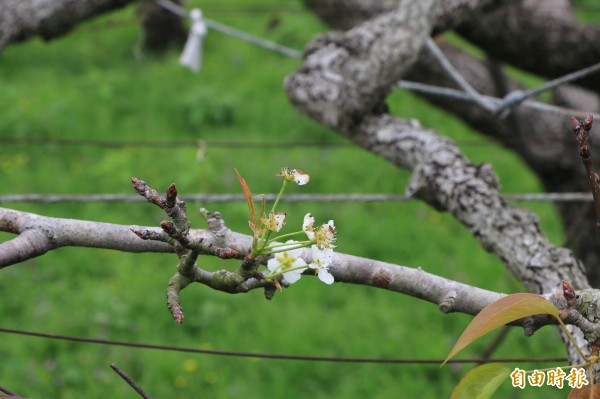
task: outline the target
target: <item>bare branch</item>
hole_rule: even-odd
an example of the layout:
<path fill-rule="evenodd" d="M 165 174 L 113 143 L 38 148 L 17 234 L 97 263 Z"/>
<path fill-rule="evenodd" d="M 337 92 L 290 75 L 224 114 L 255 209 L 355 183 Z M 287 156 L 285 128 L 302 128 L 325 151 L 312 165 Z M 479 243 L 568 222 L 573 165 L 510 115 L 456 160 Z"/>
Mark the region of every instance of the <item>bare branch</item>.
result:
<path fill-rule="evenodd" d="M 597 228 L 600 228 L 600 177 L 593 167 L 592 157 L 589 142 L 589 132 L 593 123 L 592 115 L 589 115 L 584 121 L 580 121 L 573 117 L 571 121 L 572 129 L 580 148 L 580 154 L 588 179 L 593 196 L 596 210 L 597 224 Z"/>
<path fill-rule="evenodd" d="M 131 232 L 131 226 L 117 225 L 105 223 L 46 217 L 4 208 L 0 208 L 0 231 L 19 234 L 19 237 L 0 244 L 0 268 L 8 266 L 36 257 L 56 248 L 67 246 L 77 246 L 112 249 L 130 252 L 173 252 L 173 247 L 162 242 L 144 241 Z M 155 228 L 145 228 L 149 230 L 159 231 Z"/>
<path fill-rule="evenodd" d="M 475 314 L 488 304 L 499 298 L 501 294 L 460 283 L 428 273 L 421 269 L 416 269 L 343 254 L 335 253 L 330 270 L 337 282 L 366 285 L 414 296 L 439 305 L 444 312 L 459 312 Z M 173 252 L 172 247 L 160 242 L 142 240 L 129 231 L 129 227 L 121 225 L 45 217 L 40 215 L 0 208 L 0 221 L 5 221 L 11 217 L 19 221 L 19 225 L 40 226 L 55 226 L 50 231 L 63 245 L 107 248 L 133 252 Z M 250 278 L 243 281 L 238 274 L 225 270 L 209 272 L 194 267 L 186 272 L 188 281 L 182 280 L 174 284 L 186 285 L 192 282 L 197 282 L 217 290 L 230 293 L 244 293 L 259 288 L 263 288 L 271 283 L 263 279 Z M 191 230 L 190 234 L 197 238 L 203 238 L 204 242 L 235 249 L 237 259 L 242 259 L 251 247 L 252 237 L 227 230 L 218 241 L 210 230 Z M 104 230 L 103 239 L 110 241 L 102 243 L 86 234 L 88 243 L 83 238 L 73 239 L 80 234 L 78 229 L 82 228 L 93 230 L 99 226 Z M 306 249 L 302 255 L 308 264 L 312 261 L 310 250 Z M 109 237 L 121 237 L 127 241 L 122 245 L 118 245 Z M 0 249 L 0 264 L 6 263 L 7 252 Z M 308 269 L 305 274 L 314 275 L 313 269 Z M 213 257 L 216 253 L 207 253 Z M 448 302 L 450 296 L 455 299 Z M 122 232 L 129 232 L 125 237 Z"/>
<path fill-rule="evenodd" d="M 147 399 L 151 399 L 151 397 L 145 393 L 137 383 L 123 371 L 114 363 L 113 362 L 110 366 L 113 370 L 137 392 L 142 398 Z"/>

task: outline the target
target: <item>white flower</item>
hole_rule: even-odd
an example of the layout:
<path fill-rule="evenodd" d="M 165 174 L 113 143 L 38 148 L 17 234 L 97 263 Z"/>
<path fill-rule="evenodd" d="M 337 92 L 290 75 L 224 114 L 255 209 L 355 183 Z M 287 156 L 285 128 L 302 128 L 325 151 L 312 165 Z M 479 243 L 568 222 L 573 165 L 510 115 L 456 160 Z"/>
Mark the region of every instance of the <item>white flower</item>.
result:
<path fill-rule="evenodd" d="M 265 226 L 266 229 L 275 232 L 279 232 L 285 223 L 286 213 L 284 212 L 276 212 L 274 213 L 270 213 L 268 219 L 262 218 L 261 221 Z"/>
<path fill-rule="evenodd" d="M 327 248 L 337 248 L 332 244 L 336 241 L 337 235 L 333 220 L 329 220 L 328 224 L 321 224 L 316 230 L 313 226 L 314 222 L 314 217 L 310 214 L 306 214 L 304 218 L 303 229 L 309 239 L 315 243 L 320 249 Z"/>
<path fill-rule="evenodd" d="M 298 169 L 291 169 L 284 167 L 278 175 L 284 177 L 285 180 L 289 181 L 293 181 L 300 185 L 304 185 L 308 183 L 310 179 L 309 175 L 303 171 Z"/>
<path fill-rule="evenodd" d="M 326 284 L 331 285 L 334 281 L 334 277 L 329 272 L 328 268 L 332 261 L 333 250 L 331 248 L 327 248 L 321 249 L 315 245 L 311 246 L 313 261 L 309 265 L 310 268 L 317 270 L 317 274 L 319 279 Z"/>
<path fill-rule="evenodd" d="M 306 234 L 309 239 L 309 240 L 313 240 L 315 238 L 315 234 L 313 230 L 313 226 L 315 219 L 310 213 L 307 213 L 304 217 L 303 225 L 302 228 L 303 230 Z"/>
<path fill-rule="evenodd" d="M 317 245 L 321 248 L 337 248 L 333 244 L 337 238 L 337 233 L 335 229 L 334 222 L 333 220 L 329 220 L 327 224 L 320 225 L 315 234 L 315 237 L 317 241 Z"/>
<path fill-rule="evenodd" d="M 299 248 L 285 251 L 284 247 L 293 247 L 297 242 L 291 240 L 286 242 L 287 246 L 280 247 L 284 251 L 276 253 L 274 257 L 267 262 L 267 266 L 271 273 L 283 273 L 283 276 L 289 284 L 293 284 L 301 278 L 302 271 L 306 269 L 306 262 L 299 257 L 302 252 L 302 248 Z"/>

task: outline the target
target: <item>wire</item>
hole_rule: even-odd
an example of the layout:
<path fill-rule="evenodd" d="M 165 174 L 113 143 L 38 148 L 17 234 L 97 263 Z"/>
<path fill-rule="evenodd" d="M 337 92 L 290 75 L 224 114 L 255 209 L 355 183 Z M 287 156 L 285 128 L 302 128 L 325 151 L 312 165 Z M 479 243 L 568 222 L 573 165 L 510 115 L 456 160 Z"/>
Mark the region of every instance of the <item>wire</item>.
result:
<path fill-rule="evenodd" d="M 302 52 L 273 42 L 268 40 L 257 37 L 250 34 L 209 19 L 203 18 L 207 26 L 212 29 L 224 34 L 278 53 L 292 58 L 301 59 L 302 57 Z M 186 9 L 168 0 L 156 0 L 156 3 L 168 10 L 182 17 L 189 17 L 189 14 Z"/>
<path fill-rule="evenodd" d="M 146 202 L 143 197 L 131 194 L 46 194 L 29 194 L 0 195 L 0 203 L 78 203 L 101 202 Z M 355 193 L 343 193 L 341 194 L 289 194 L 279 200 L 283 202 L 291 203 L 304 202 L 399 202 L 413 201 L 417 199 L 405 195 L 378 193 L 369 194 Z M 525 202 L 590 202 L 594 200 L 590 192 L 570 193 L 534 193 L 506 194 L 502 196 L 505 200 Z M 186 194 L 178 196 L 182 200 L 188 202 L 218 203 L 241 202 L 246 202 L 243 194 Z M 278 195 L 274 193 L 264 194 L 265 200 L 274 201 Z M 263 196 L 255 196 L 255 201 L 260 201 Z"/>
<path fill-rule="evenodd" d="M 468 82 L 451 63 L 442 51 L 430 37 L 425 42 L 425 46 L 438 62 L 449 76 L 457 83 L 470 98 L 471 100 L 475 102 L 483 108 L 489 111 L 495 112 L 496 108 L 492 103 L 474 89 Z"/>
<path fill-rule="evenodd" d="M 401 80 L 396 87 L 414 92 L 443 97 L 451 98 L 467 102 L 474 102 L 473 98 L 468 94 L 462 91 L 450 88 L 431 85 L 415 82 Z M 540 111 L 570 117 L 570 116 L 587 117 L 590 113 L 597 119 L 599 114 L 590 112 L 570 109 L 536 101 L 527 100 L 522 102 L 521 106 Z M 483 95 L 483 97 L 486 101 L 490 101 L 500 108 L 504 104 L 504 100 L 495 97 Z"/>
<path fill-rule="evenodd" d="M 196 148 L 201 147 L 205 150 L 209 148 L 224 148 L 230 150 L 259 149 L 283 149 L 312 148 L 327 149 L 358 148 L 355 144 L 348 142 L 313 141 L 299 142 L 292 141 L 288 142 L 258 141 L 216 141 L 194 140 L 105 140 L 83 139 L 69 139 L 46 137 L 0 137 L 0 144 L 7 145 L 56 146 L 62 147 L 71 146 L 86 146 L 100 148 L 133 148 L 137 149 L 146 148 L 169 150 L 175 148 Z M 491 138 L 481 138 L 479 139 L 452 139 L 456 144 L 462 147 L 501 146 L 503 145 Z M 561 143 L 547 142 L 537 144 L 541 148 L 558 147 Z M 90 136 L 90 133 L 82 133 L 81 136 Z M 519 140 L 515 138 L 514 143 L 518 144 Z M 513 142 L 508 138 L 507 142 Z"/>
<path fill-rule="evenodd" d="M 386 358 L 340 357 L 290 355 L 234 351 L 214 350 L 193 348 L 122 341 L 63 335 L 0 327 L 0 332 L 19 335 L 30 336 L 49 339 L 114 346 L 119 346 L 167 351 L 193 353 L 209 355 L 245 358 L 256 358 L 278 360 L 290 360 L 320 362 L 359 363 L 398 364 L 442 364 L 444 359 L 410 359 Z M 475 358 L 465 359 L 451 359 L 447 363 L 477 363 L 498 362 L 509 363 L 538 362 L 563 362 L 568 359 L 561 357 L 551 358 L 510 358 L 488 359 Z"/>
<path fill-rule="evenodd" d="M 429 39 L 425 42 L 426 47 L 450 76 L 459 84 L 463 91 L 405 81 L 400 81 L 397 86 L 408 90 L 426 93 L 432 95 L 447 96 L 476 103 L 488 111 L 499 112 L 501 117 L 505 117 L 517 106 L 521 104 L 533 109 L 569 116 L 587 116 L 589 112 L 568 109 L 539 102 L 525 101 L 529 98 L 562 84 L 583 78 L 600 70 L 600 63 L 582 69 L 547 82 L 539 87 L 526 92 L 516 91 L 510 93 L 502 99 L 490 96 L 482 95 L 476 91 L 449 61 L 433 40 Z M 252 35 L 212 20 L 204 18 L 207 26 L 222 33 L 275 52 L 297 59 L 302 59 L 302 52 Z M 154 0 L 162 7 L 182 17 L 188 17 L 188 10 L 169 0 Z"/>
<path fill-rule="evenodd" d="M 503 117 L 507 116 L 509 112 L 528 98 L 538 95 L 560 85 L 580 79 L 596 72 L 600 70 L 600 63 L 596 64 L 547 82 L 534 89 L 525 92 L 517 90 L 507 94 L 504 98 L 503 103 L 497 111 Z"/>
<path fill-rule="evenodd" d="M 59 146 L 87 146 L 113 148 L 134 147 L 143 147 L 161 149 L 171 149 L 173 148 L 207 146 L 216 148 L 239 149 L 287 148 L 286 149 L 295 147 L 299 148 L 312 147 L 326 148 L 343 147 L 354 147 L 354 145 L 348 142 L 274 142 L 266 141 L 260 142 L 238 141 L 215 141 L 193 140 L 157 140 L 153 141 L 135 140 L 124 140 L 118 141 L 112 140 L 70 139 L 35 137 L 1 137 L 0 143 L 7 145 L 35 145 L 46 146 L 50 145 Z"/>

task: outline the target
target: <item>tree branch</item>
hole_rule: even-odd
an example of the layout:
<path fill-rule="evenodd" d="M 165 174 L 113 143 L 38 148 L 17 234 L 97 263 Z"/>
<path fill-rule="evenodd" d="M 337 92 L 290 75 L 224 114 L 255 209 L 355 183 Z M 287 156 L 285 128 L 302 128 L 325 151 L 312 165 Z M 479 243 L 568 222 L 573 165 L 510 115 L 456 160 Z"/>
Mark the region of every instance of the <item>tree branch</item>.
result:
<path fill-rule="evenodd" d="M 424 42 L 428 38 L 435 7 L 438 2 L 434 0 L 402 2 L 395 12 L 388 13 L 368 21 L 344 34 L 331 33 L 319 37 L 308 46 L 304 66 L 286 79 L 286 86 L 290 100 L 310 116 L 330 127 L 347 131 L 365 114 L 383 111 L 382 103 L 395 84 L 406 70 L 417 58 Z"/>
<path fill-rule="evenodd" d="M 0 5 L 0 51 L 9 44 L 29 39 L 38 35 L 46 40 L 61 36 L 67 33 L 81 22 L 106 12 L 121 8 L 133 2 L 133 0 L 10 0 L 1 0 Z"/>
<path fill-rule="evenodd" d="M 365 285 L 405 294 L 434 303 L 444 312 L 460 312 L 475 315 L 488 304 L 504 295 L 457 282 L 417 269 L 335 252 L 329 271 L 334 275 L 336 282 Z M 0 208 L 0 221 L 17 220 L 18 228 L 7 229 L 5 223 L 0 224 L 0 230 L 19 234 L 21 226 L 30 226 L 23 231 L 35 230 L 40 225 L 48 229 L 48 234 L 58 238 L 59 245 L 52 247 L 46 247 L 46 251 L 63 246 L 78 246 L 114 249 L 129 252 L 173 252 L 173 248 L 161 242 L 141 240 L 131 232 L 128 226 L 114 224 L 45 217 L 40 215 Z M 232 280 L 233 272 L 225 270 L 210 272 L 195 268 L 186 284 L 197 282 L 214 289 L 230 293 L 243 293 L 272 284 L 264 280 L 250 278 L 244 281 Z M 219 245 L 237 250 L 237 259 L 242 259 L 251 247 L 252 236 L 237 233 L 227 229 Z M 0 248 L 0 265 L 8 266 L 8 261 L 16 258 L 12 252 L 16 250 L 1 243 Z M 211 230 L 199 230 L 191 229 L 190 234 L 196 238 L 202 238 L 205 243 L 217 243 Z M 103 230 L 102 238 L 94 238 L 89 235 L 81 235 L 82 229 L 93 231 Z M 301 257 L 309 264 L 312 260 L 310 249 L 305 249 Z M 38 254 L 30 252 L 21 256 L 21 260 L 32 258 Z M 313 269 L 307 269 L 305 275 L 314 275 Z M 122 237 L 125 241 L 119 245 L 114 241 Z M 143 226 L 144 230 L 157 231 L 159 230 Z M 215 250 L 206 255 L 217 256 Z"/>
<path fill-rule="evenodd" d="M 289 98 L 304 113 L 343 134 L 359 145 L 383 157 L 396 165 L 413 171 L 413 177 L 407 190 L 409 194 L 422 199 L 440 210 L 446 210 L 467 227 L 485 249 L 495 253 L 515 276 L 523 281 L 529 291 L 537 293 L 552 292 L 560 287 L 565 277 L 580 289 L 589 287 L 582 264 L 568 250 L 553 246 L 540 230 L 537 220 L 531 213 L 509 206 L 499 195 L 497 178 L 488 165 L 472 165 L 451 141 L 423 128 L 416 122 L 409 122 L 369 107 L 385 94 L 384 90 L 363 91 L 369 88 L 377 88 L 399 79 L 415 61 L 420 49 L 410 46 L 404 46 L 389 54 L 387 62 L 376 66 L 366 65 L 362 60 L 374 57 L 375 50 L 390 44 L 387 37 L 376 34 L 372 26 L 392 20 L 402 25 L 403 8 L 410 9 L 410 5 L 403 1 L 400 9 L 395 11 L 396 19 L 380 16 L 338 36 L 336 43 L 343 43 L 356 37 L 358 33 L 374 38 L 366 48 L 355 48 L 355 52 L 344 52 L 334 42 L 322 47 L 317 39 L 315 44 L 320 50 L 312 52 L 309 44 L 304 64 L 285 81 Z M 339 115 L 348 115 L 348 103 L 363 111 L 363 118 L 344 118 Z M 323 84 L 325 72 L 339 78 Z M 365 84 L 365 76 L 372 81 L 383 75 L 381 82 Z M 412 33 L 418 35 L 426 34 L 426 29 Z M 321 96 L 324 85 L 329 95 Z M 421 7 L 427 7 L 426 3 L 419 3 Z M 352 85 L 362 88 L 352 90 Z M 345 93 L 342 99 L 337 93 Z M 418 13 L 410 18 L 419 18 Z M 365 68 L 362 74 L 356 71 Z M 370 68 L 376 68 L 373 74 Z"/>
<path fill-rule="evenodd" d="M 57 248 L 67 246 L 79 246 L 112 249 L 130 252 L 173 252 L 173 247 L 165 243 L 140 240 L 136 235 L 131 232 L 130 226 L 117 225 L 105 223 L 46 217 L 4 208 L 0 208 L 0 231 L 18 234 L 16 238 L 0 244 L 0 268 L 6 267 L 43 254 Z M 153 231 L 160 232 L 155 228 L 147 228 Z"/>
<path fill-rule="evenodd" d="M 524 0 L 488 13 L 480 12 L 472 14 L 467 22 L 458 28 L 459 33 L 473 43 L 484 49 L 492 56 L 519 68 L 547 77 L 557 77 L 596 64 L 600 59 L 600 48 L 596 45 L 600 40 L 600 26 L 580 24 L 575 18 L 570 0 Z M 582 85 L 596 91 L 600 91 L 600 75 L 596 74 L 581 80 Z"/>

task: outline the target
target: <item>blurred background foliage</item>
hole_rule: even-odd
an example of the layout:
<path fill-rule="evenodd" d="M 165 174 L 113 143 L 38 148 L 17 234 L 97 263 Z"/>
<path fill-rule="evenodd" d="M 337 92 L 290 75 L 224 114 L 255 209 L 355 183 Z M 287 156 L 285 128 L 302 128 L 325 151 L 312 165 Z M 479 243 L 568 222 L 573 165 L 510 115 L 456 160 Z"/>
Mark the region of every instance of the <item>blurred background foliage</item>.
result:
<path fill-rule="evenodd" d="M 10 46 L 0 54 L 0 138 L 86 139 L 108 141 L 203 141 L 202 155 L 196 145 L 155 147 L 9 143 L 0 144 L 0 194 L 51 193 L 56 194 L 133 193 L 128 179 L 135 176 L 162 190 L 175 181 L 180 193 L 241 193 L 233 168 L 243 174 L 254 193 L 277 191 L 280 183 L 274 175 L 282 166 L 300 168 L 312 174 L 309 186 L 288 188 L 290 193 L 403 193 L 410 176 L 303 116 L 286 100 L 282 81 L 300 62 L 211 31 L 205 40 L 203 69 L 198 75 L 178 66 L 178 48 L 161 56 L 138 53 L 139 30 L 132 7 L 83 24 L 70 34 L 46 44 L 38 39 Z M 116 340 L 227 350 L 306 355 L 435 359 L 444 358 L 471 318 L 465 315 L 440 313 L 435 306 L 406 296 L 366 287 L 336 284 L 330 287 L 308 277 L 268 302 L 258 290 L 245 295 L 229 295 L 192 285 L 182 293 L 186 322 L 177 327 L 166 309 L 164 291 L 177 263 L 173 255 L 135 254 L 81 248 L 63 248 L 0 272 L 0 326 Z M 152 397 L 261 398 L 330 398 L 449 397 L 454 385 L 472 365 L 408 365 L 321 363 L 219 357 L 55 341 L 3 333 L 0 348 L 0 385 L 31 398 L 134 397 L 134 393 L 108 366 L 114 362 L 137 381 Z M 320 220 L 335 219 L 339 234 L 339 251 L 413 267 L 490 290 L 510 293 L 524 290 L 495 257 L 485 252 L 463 227 L 452 218 L 417 202 L 329 203 L 283 203 L 288 215 L 288 232 L 300 226 L 304 213 L 311 212 Z M 393 112 L 454 139 L 473 163 L 490 163 L 499 176 L 504 193 L 540 192 L 542 187 L 518 157 L 411 94 L 397 91 L 388 99 Z M 295 0 L 270 3 L 263 0 L 214 2 L 194 0 L 188 5 L 202 7 L 207 17 L 300 50 L 315 34 L 328 29 Z M 165 215 L 148 203 L 98 203 L 4 203 L 0 206 L 51 216 L 140 225 L 156 225 Z M 511 330 L 494 353 L 494 357 L 529 357 L 564 356 L 564 351 L 554 328 L 546 328 L 525 339 L 520 330 Z M 246 204 L 240 203 L 188 203 L 192 227 L 205 228 L 196 210 L 201 206 L 220 211 L 231 229 L 247 233 Z M 516 203 L 538 214 L 543 231 L 559 246 L 563 237 L 552 203 Z M 522 392 L 508 386 L 503 397 L 564 397 L 565 393 L 553 388 L 529 388 Z M 238 263 L 203 257 L 200 265 L 210 270 L 236 267 Z M 463 352 L 464 357 L 477 357 L 495 339 L 492 334 Z M 289 143 L 283 147 L 248 146 L 243 143 Z M 550 366 L 539 364 L 518 364 L 521 369 Z M 297 146 L 298 142 L 321 143 L 311 147 Z"/>

